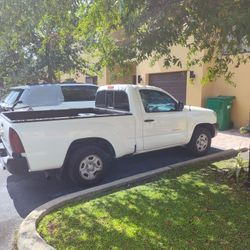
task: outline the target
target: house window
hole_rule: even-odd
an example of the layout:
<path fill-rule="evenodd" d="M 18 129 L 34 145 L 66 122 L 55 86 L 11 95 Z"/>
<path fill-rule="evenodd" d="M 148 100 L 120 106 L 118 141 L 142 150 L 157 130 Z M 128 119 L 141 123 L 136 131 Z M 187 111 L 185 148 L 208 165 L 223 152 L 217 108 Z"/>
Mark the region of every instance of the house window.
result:
<path fill-rule="evenodd" d="M 97 83 L 98 77 L 96 76 L 86 76 L 85 78 L 85 82 L 88 83 L 97 85 Z"/>
<path fill-rule="evenodd" d="M 136 85 L 136 77 L 138 76 L 134 75 L 133 74 L 132 80 L 132 84 L 135 85 Z"/>
<path fill-rule="evenodd" d="M 249 46 L 242 44 L 241 47 L 241 53 L 250 53 L 250 46 Z"/>
<path fill-rule="evenodd" d="M 238 47 L 234 47 L 237 48 L 239 51 L 239 53 L 250 53 L 250 45 L 249 45 L 247 40 L 244 38 L 242 38 L 241 43 Z M 223 54 L 225 55 L 229 54 L 228 49 L 228 48 L 226 45 L 223 49 Z M 228 37 L 228 40 L 229 42 L 233 40 L 231 37 Z"/>

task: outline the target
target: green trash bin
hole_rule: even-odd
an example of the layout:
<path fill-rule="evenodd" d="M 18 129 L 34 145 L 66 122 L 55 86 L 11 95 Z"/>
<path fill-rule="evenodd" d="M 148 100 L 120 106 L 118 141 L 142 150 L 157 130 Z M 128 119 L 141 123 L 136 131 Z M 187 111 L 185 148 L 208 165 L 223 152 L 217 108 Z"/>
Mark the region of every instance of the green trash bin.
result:
<path fill-rule="evenodd" d="M 233 103 L 233 101 L 235 97 L 233 96 L 219 96 L 215 97 L 209 97 L 207 100 L 206 107 L 215 111 L 217 116 L 217 121 L 219 125 L 219 130 L 226 130 L 231 128 L 231 111 Z"/>

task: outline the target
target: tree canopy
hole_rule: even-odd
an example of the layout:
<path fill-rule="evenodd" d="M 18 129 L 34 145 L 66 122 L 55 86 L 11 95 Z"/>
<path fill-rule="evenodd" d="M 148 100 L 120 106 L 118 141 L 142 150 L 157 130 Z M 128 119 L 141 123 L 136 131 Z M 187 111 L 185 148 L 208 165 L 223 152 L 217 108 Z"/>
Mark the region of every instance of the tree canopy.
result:
<path fill-rule="evenodd" d="M 245 48 L 250 47 L 250 0 L 144 0 L 18 0 L 7 1 L 0 0 L 0 80 L 7 83 L 32 82 L 41 80 L 52 82 L 58 79 L 61 73 L 80 72 L 96 72 L 106 66 L 111 67 L 119 65 L 125 68 L 134 63 L 139 63 L 146 59 L 150 59 L 154 62 L 163 56 L 166 68 L 172 64 L 181 66 L 181 60 L 170 52 L 173 45 L 180 45 L 189 49 L 187 67 L 198 64 L 209 63 L 208 73 L 204 82 L 222 75 L 230 82 L 232 75 L 228 65 L 233 64 L 237 67 L 249 59 L 249 54 L 243 53 Z"/>
<path fill-rule="evenodd" d="M 19 0 L 5 1 L 1 0 L 0 17 L 0 23 L 1 27 L 0 34 L 0 77 L 4 82 L 16 84 L 20 82 L 48 81 L 52 82 L 56 80 L 60 72 L 68 72 L 71 70 L 81 70 L 83 66 L 84 62 L 81 57 L 82 48 L 81 43 L 76 43 L 74 36 L 74 32 L 78 22 L 76 11 L 78 10 L 80 1 L 76 0 Z"/>
<path fill-rule="evenodd" d="M 233 64 L 237 67 L 249 59 L 249 54 L 243 53 L 245 48 L 250 47 L 250 26 L 248 25 L 250 17 L 250 0 L 205 0 L 207 1 L 196 0 L 92 0 L 84 2 L 81 9 L 79 26 L 78 27 L 80 35 L 89 41 L 88 45 L 90 50 L 95 51 L 99 58 L 98 63 L 102 65 L 107 65 L 111 66 L 115 64 L 125 65 L 129 62 L 134 62 L 139 63 L 144 60 L 150 58 L 154 61 L 162 57 L 165 59 L 165 66 L 167 67 L 173 64 L 181 66 L 181 62 L 176 56 L 171 54 L 171 47 L 175 45 L 181 45 L 189 49 L 188 58 L 188 66 L 204 63 L 209 63 L 209 67 L 207 77 L 204 81 L 208 81 L 219 76 L 224 75 L 227 81 L 231 82 L 232 73 L 228 69 L 229 65 Z M 121 34 L 117 37 L 119 30 Z M 204 50 L 204 53 L 198 53 Z"/>

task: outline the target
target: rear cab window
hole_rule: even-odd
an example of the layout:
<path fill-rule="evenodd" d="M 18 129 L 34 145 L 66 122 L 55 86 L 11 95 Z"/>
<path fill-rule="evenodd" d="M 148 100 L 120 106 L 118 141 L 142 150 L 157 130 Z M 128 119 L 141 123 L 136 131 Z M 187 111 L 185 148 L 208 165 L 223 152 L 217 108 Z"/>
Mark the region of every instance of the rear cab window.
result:
<path fill-rule="evenodd" d="M 123 111 L 128 111 L 129 113 L 130 109 L 129 104 L 128 97 L 127 93 L 124 91 L 108 90 L 105 90 L 97 92 L 96 99 L 96 107 L 112 109 Z"/>
<path fill-rule="evenodd" d="M 64 101 L 67 102 L 86 101 L 95 101 L 96 91 L 97 91 L 97 87 L 93 86 L 61 86 L 63 95 L 64 95 Z"/>

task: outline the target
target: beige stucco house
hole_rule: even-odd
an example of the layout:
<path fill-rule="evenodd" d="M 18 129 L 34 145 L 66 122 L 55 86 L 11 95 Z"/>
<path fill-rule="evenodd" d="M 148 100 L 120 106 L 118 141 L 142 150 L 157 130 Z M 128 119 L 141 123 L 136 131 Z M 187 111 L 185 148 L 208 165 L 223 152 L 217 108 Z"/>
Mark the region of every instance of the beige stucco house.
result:
<path fill-rule="evenodd" d="M 250 62 L 243 64 L 238 68 L 231 66 L 230 70 L 234 73 L 234 82 L 236 83 L 236 87 L 230 85 L 222 78 L 221 78 L 204 86 L 200 83 L 207 70 L 207 65 L 197 66 L 190 69 L 187 68 L 186 63 L 187 49 L 179 46 L 172 48 L 172 53 L 182 60 L 182 68 L 175 66 L 168 68 L 164 67 L 163 59 L 158 61 L 151 67 L 150 59 L 134 66 L 128 75 L 114 79 L 113 75 L 119 72 L 119 68 L 117 68 L 111 72 L 107 69 L 104 69 L 101 75 L 97 77 L 81 76 L 77 80 L 85 82 L 95 82 L 99 85 L 115 83 L 120 83 L 147 84 L 161 87 L 162 88 L 169 92 L 178 99 L 188 105 L 204 106 L 208 97 L 212 97 L 220 95 L 235 96 L 235 98 L 232 109 L 232 121 L 236 129 L 249 123 L 250 115 Z"/>
<path fill-rule="evenodd" d="M 204 65 L 202 67 L 196 66 L 189 70 L 185 64 L 187 52 L 186 48 L 176 47 L 173 49 L 173 53 L 178 57 L 182 59 L 183 64 L 183 68 L 173 67 L 166 69 L 163 65 L 163 60 L 158 61 L 153 67 L 150 66 L 150 62 L 146 61 L 140 64 L 136 68 L 136 74 L 141 77 L 142 83 L 159 86 L 168 91 L 168 90 L 184 102 L 189 105 L 205 106 L 207 98 L 220 95 L 235 96 L 235 98 L 232 109 L 232 119 L 235 129 L 246 125 L 249 123 L 250 115 L 250 62 L 243 64 L 238 68 L 236 68 L 232 65 L 230 69 L 234 74 L 234 80 L 236 87 L 226 83 L 225 79 L 220 78 L 204 86 L 201 83 L 202 77 L 206 74 L 208 66 Z M 174 87 L 170 86 L 174 83 L 179 86 Z"/>

